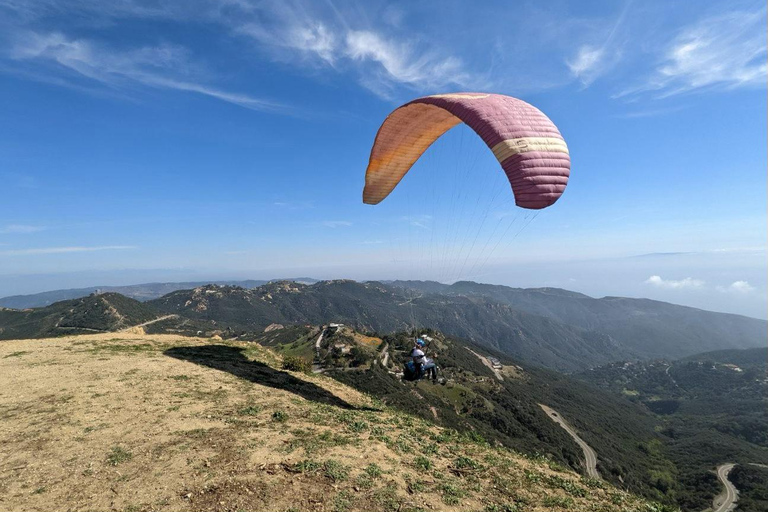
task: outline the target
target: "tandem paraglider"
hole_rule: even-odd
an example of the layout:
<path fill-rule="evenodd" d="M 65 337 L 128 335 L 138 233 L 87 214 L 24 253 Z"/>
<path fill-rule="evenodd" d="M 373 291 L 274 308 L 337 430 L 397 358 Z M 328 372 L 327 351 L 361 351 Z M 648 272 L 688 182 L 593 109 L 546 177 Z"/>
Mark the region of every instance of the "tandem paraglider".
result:
<path fill-rule="evenodd" d="M 433 359 L 427 357 L 425 352 L 426 350 L 426 342 L 421 338 L 417 338 L 409 356 L 411 358 L 404 364 L 403 371 L 403 381 L 416 382 L 423 379 L 431 380 L 433 384 L 439 383 L 445 385 L 447 381 L 443 378 L 438 376 L 439 369 Z"/>

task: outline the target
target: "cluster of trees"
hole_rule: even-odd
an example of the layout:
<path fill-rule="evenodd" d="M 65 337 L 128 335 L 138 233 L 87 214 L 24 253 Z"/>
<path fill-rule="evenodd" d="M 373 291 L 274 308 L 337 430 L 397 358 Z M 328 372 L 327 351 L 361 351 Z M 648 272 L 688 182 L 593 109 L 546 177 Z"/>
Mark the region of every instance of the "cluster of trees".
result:
<path fill-rule="evenodd" d="M 767 349 L 748 349 L 712 352 L 678 361 L 658 361 L 610 364 L 579 374 L 580 378 L 633 401 L 656 415 L 664 451 L 675 467 L 674 475 L 679 484 L 675 494 L 677 503 L 684 509 L 705 509 L 722 488 L 714 472 L 715 466 L 728 461 L 738 462 L 740 467 L 753 463 L 768 464 L 768 418 L 765 414 L 767 385 L 765 379 Z"/>
<path fill-rule="evenodd" d="M 742 464 L 734 467 L 730 473 L 729 478 L 734 485 L 739 491 L 739 498 L 738 507 L 740 510 L 756 512 L 768 512 L 768 467 L 749 464 Z"/>

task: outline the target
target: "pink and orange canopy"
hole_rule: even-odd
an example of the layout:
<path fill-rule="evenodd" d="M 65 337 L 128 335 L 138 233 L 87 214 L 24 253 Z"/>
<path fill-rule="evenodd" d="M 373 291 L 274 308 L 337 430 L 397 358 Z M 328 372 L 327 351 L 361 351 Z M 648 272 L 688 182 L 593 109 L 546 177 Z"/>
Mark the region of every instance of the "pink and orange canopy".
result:
<path fill-rule="evenodd" d="M 548 117 L 536 108 L 521 100 L 506 95 L 479 93 L 454 93 L 428 96 L 414 100 L 398 108 L 388 116 L 378 131 L 372 150 L 366 174 L 363 203 L 376 205 L 389 195 L 412 166 L 430 145 L 451 128 L 462 122 L 474 130 L 488 146 L 496 157 L 509 180 L 518 206 L 530 209 L 540 209 L 552 205 L 562 194 L 567 184 L 570 171 L 570 160 L 567 145 L 557 128 Z"/>

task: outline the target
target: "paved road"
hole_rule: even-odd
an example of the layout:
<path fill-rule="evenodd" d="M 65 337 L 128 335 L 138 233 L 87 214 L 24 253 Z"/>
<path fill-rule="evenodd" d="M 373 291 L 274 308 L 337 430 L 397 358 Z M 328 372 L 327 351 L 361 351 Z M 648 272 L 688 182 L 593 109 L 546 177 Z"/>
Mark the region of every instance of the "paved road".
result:
<path fill-rule="evenodd" d="M 383 349 L 381 353 L 381 361 L 384 368 L 386 369 L 388 365 L 389 359 L 388 344 L 386 344 Z"/>
<path fill-rule="evenodd" d="M 500 371 L 494 368 L 491 362 L 484 356 L 470 349 L 467 349 L 472 353 L 481 360 L 482 363 L 494 372 L 494 374 L 499 381 L 504 381 L 503 377 Z"/>
<path fill-rule="evenodd" d="M 321 344 L 323 340 L 326 330 L 324 326 L 320 329 L 320 333 L 315 343 L 316 356 L 316 360 L 312 366 L 312 373 L 324 373 L 325 369 L 321 363 L 320 358 L 320 352 Z"/>
<path fill-rule="evenodd" d="M 587 476 L 594 478 L 600 478 L 600 476 L 596 469 L 597 459 L 596 453 L 577 433 L 574 428 L 569 425 L 560 414 L 551 408 L 542 404 L 538 404 L 550 418 L 561 426 L 574 440 L 581 448 L 584 454 L 586 467 Z"/>
<path fill-rule="evenodd" d="M 717 474 L 718 478 L 722 483 L 724 487 L 724 491 L 713 500 L 713 512 L 730 512 L 736 507 L 736 503 L 738 499 L 738 491 L 730 481 L 728 475 L 735 465 L 734 463 L 726 463 L 717 467 Z"/>
<path fill-rule="evenodd" d="M 325 328 L 321 328 L 321 331 L 319 336 L 316 341 L 315 345 L 315 349 L 318 351 L 320 350 L 322 341 L 325 333 Z"/>

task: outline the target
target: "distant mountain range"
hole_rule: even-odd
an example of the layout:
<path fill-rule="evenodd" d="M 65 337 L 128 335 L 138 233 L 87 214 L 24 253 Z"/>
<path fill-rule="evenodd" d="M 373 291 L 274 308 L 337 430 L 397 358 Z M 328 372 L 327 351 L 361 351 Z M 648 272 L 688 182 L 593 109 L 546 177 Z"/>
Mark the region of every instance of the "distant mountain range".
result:
<path fill-rule="evenodd" d="M 247 288 L 253 288 L 266 284 L 268 280 L 223 280 L 221 281 L 180 282 L 153 283 L 121 286 L 97 286 L 85 288 L 64 289 L 49 291 L 33 294 L 9 296 L 0 298 L 0 307 L 20 309 L 44 307 L 59 301 L 80 298 L 96 293 L 114 292 L 141 301 L 151 300 L 175 291 L 185 289 L 191 289 L 209 284 L 236 286 Z M 308 284 L 318 282 L 311 278 L 296 278 L 291 280 Z"/>
<path fill-rule="evenodd" d="M 223 331 L 234 333 L 260 332 L 270 325 L 345 323 L 364 331 L 385 333 L 427 326 L 493 349 L 530 364 L 565 371 L 576 371 L 616 361 L 661 358 L 675 359 L 711 350 L 748 348 L 763 346 L 767 337 L 768 325 L 765 321 L 735 315 L 710 312 L 651 300 L 610 297 L 595 299 L 582 294 L 553 288 L 521 289 L 465 282 L 448 285 L 431 282 L 358 282 L 347 280 L 322 281 L 311 284 L 292 280 L 268 282 L 251 288 L 239 286 L 210 284 L 172 292 L 145 302 L 132 301 L 122 306 L 134 311 L 142 311 L 142 319 L 153 311 L 155 316 L 176 315 L 174 319 L 153 326 L 153 331 L 208 333 Z M 21 311 L 4 310 L 0 316 L 0 338 L 49 336 L 68 321 L 69 310 L 77 311 L 77 304 L 58 303 L 39 310 Z M 131 288 L 134 295 L 143 295 L 177 285 L 159 284 Z M 41 319 L 64 317 L 63 324 Z"/>

